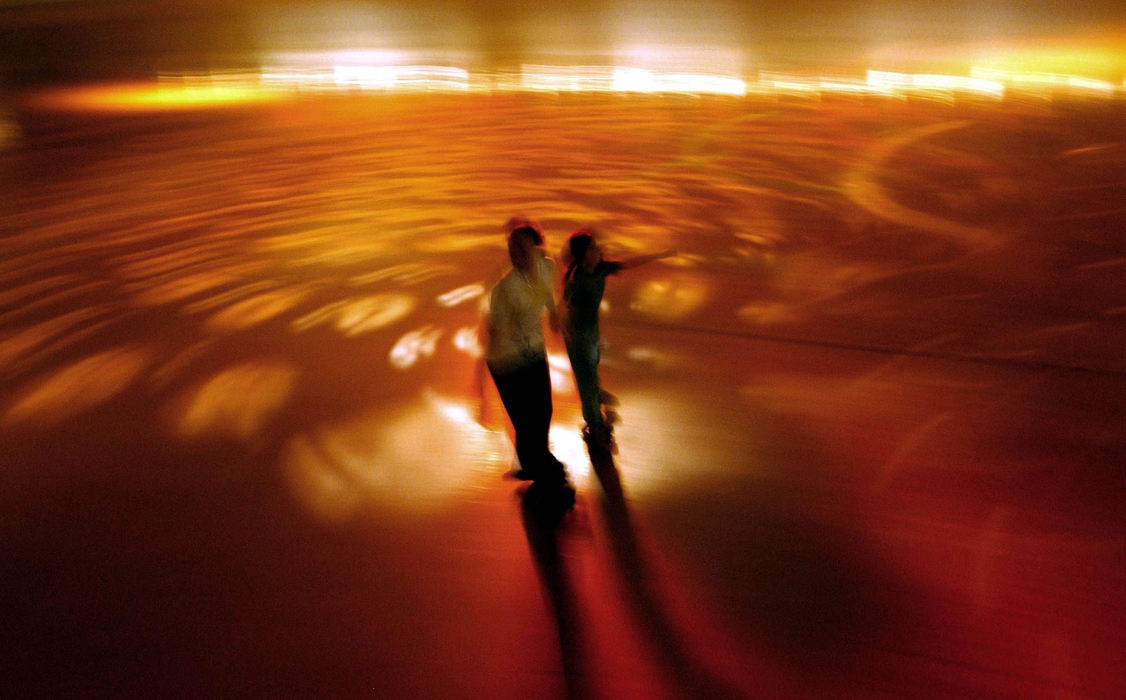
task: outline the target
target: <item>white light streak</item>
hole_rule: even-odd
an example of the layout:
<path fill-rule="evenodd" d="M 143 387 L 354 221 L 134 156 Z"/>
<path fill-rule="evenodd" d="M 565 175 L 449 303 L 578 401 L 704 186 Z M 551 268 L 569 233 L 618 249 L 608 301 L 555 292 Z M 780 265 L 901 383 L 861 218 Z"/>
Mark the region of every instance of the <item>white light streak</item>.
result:
<path fill-rule="evenodd" d="M 896 92 L 922 92 L 969 93 L 998 98 L 1004 97 L 1005 86 L 997 81 L 974 77 L 933 74 L 909 74 L 870 70 L 867 73 L 867 84 L 875 88 L 886 89 Z"/>
<path fill-rule="evenodd" d="M 484 285 L 480 283 L 476 283 L 456 288 L 439 296 L 436 301 L 440 306 L 448 308 L 453 307 L 475 298 L 481 297 L 484 293 Z"/>

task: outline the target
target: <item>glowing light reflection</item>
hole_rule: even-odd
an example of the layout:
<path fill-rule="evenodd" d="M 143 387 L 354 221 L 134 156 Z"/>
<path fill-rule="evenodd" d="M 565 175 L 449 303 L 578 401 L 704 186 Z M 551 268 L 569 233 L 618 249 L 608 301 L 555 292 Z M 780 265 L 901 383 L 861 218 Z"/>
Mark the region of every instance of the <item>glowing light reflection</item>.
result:
<path fill-rule="evenodd" d="M 563 395 L 568 395 L 576 390 L 569 360 L 566 355 L 548 352 L 548 359 L 550 381 L 553 393 Z"/>
<path fill-rule="evenodd" d="M 176 431 L 181 437 L 192 438 L 208 435 L 218 435 L 249 440 L 259 435 L 267 423 L 285 404 L 296 382 L 298 371 L 289 364 L 275 361 L 244 363 L 220 372 L 202 385 L 188 402 L 177 422 Z"/>
<path fill-rule="evenodd" d="M 1003 97 L 1005 93 L 1004 85 L 996 81 L 975 77 L 964 77 L 948 75 L 926 74 L 909 74 L 871 70 L 867 71 L 867 83 L 872 87 L 899 92 L 940 92 L 953 93 L 960 92 L 971 93 L 998 98 Z"/>
<path fill-rule="evenodd" d="M 349 88 L 378 89 L 382 90 L 465 91 L 469 90 L 469 74 L 465 69 L 441 66 L 338 65 L 333 67 L 333 79 L 336 85 Z"/>
<path fill-rule="evenodd" d="M 437 302 L 440 306 L 448 308 L 453 307 L 470 300 L 482 296 L 485 290 L 483 284 L 479 283 L 462 286 L 441 295 L 437 298 Z"/>
<path fill-rule="evenodd" d="M 133 383 L 150 362 L 150 353 L 142 347 L 126 346 L 103 352 L 83 359 L 53 373 L 31 388 L 4 413 L 3 422 L 7 425 L 32 424 L 49 426 L 82 413 L 111 399 Z"/>
<path fill-rule="evenodd" d="M 553 454 L 566 465 L 569 474 L 575 484 L 583 484 L 588 478 L 591 471 L 590 464 L 584 441 L 578 427 L 569 428 L 554 424 L 550 429 L 549 436 L 549 443 Z"/>
<path fill-rule="evenodd" d="M 1074 75 L 1028 71 L 1017 71 L 994 69 L 976 66 L 971 69 L 971 76 L 1022 90 L 1034 90 L 1054 92 L 1091 93 L 1097 96 L 1108 97 L 1113 96 L 1118 87 L 1109 81 Z"/>
<path fill-rule="evenodd" d="M 728 95 L 745 95 L 747 90 L 746 82 L 737 76 L 694 72 L 664 72 L 629 66 L 566 66 L 526 65 L 522 67 L 519 88 L 528 91 L 671 93 Z"/>
<path fill-rule="evenodd" d="M 416 283 L 454 272 L 456 269 L 453 265 L 441 264 L 403 263 L 352 277 L 349 281 L 353 286 L 365 286 L 376 282 L 389 281 L 407 285 Z"/>
<path fill-rule="evenodd" d="M 98 310 L 86 308 L 74 311 L 37 324 L 13 333 L 0 341 L 0 370 L 9 368 L 12 363 L 46 343 L 78 325 L 99 315 Z"/>
<path fill-rule="evenodd" d="M 41 97 L 38 101 L 43 106 L 64 110 L 120 111 L 129 112 L 185 110 L 240 106 L 277 100 L 282 95 L 259 84 L 257 74 L 225 83 L 217 83 L 212 76 L 160 81 L 153 83 L 132 83 L 67 89 L 53 92 Z"/>
<path fill-rule="evenodd" d="M 351 337 L 388 327 L 409 315 L 418 304 L 413 297 L 401 294 L 388 293 L 374 295 L 357 299 L 347 299 L 334 302 L 295 320 L 292 324 L 294 330 L 300 332 L 328 323 L 347 337 Z"/>
<path fill-rule="evenodd" d="M 455 332 L 453 338 L 454 347 L 460 351 L 472 357 L 476 358 L 481 356 L 483 352 L 478 337 L 478 329 L 473 327 L 462 327 Z"/>
<path fill-rule="evenodd" d="M 709 471 L 723 469 L 723 447 L 699 436 L 713 434 L 695 427 L 692 422 L 697 417 L 688 417 L 688 422 L 670 422 L 669 416 L 678 413 L 674 397 L 650 392 L 632 393 L 627 391 L 617 393 L 620 403 L 621 422 L 615 428 L 616 439 L 620 447 L 620 453 L 616 459 L 623 483 L 632 496 L 665 491 L 681 480 L 705 477 Z M 742 455 L 741 468 L 755 469 L 753 455 Z"/>
<path fill-rule="evenodd" d="M 154 307 L 176 302 L 236 281 L 238 278 L 233 275 L 222 272 L 209 271 L 185 275 L 155 285 L 141 290 L 136 293 L 134 300 L 138 305 L 146 307 Z"/>
<path fill-rule="evenodd" d="M 497 442 L 503 438 L 480 427 L 472 418 L 473 410 L 469 404 L 426 390 L 420 398 L 390 414 L 364 413 L 336 424 L 327 424 L 293 438 L 283 451 L 282 466 L 294 494 L 313 514 L 333 522 L 361 515 L 366 508 L 430 509 L 446 503 L 486 471 L 499 473 L 508 455 Z M 420 444 L 426 444 L 426 451 L 418 450 Z"/>
<path fill-rule="evenodd" d="M 870 68 L 862 79 L 852 76 L 789 75 L 763 71 L 750 78 L 735 72 L 714 72 L 680 61 L 677 70 L 662 70 L 634 65 L 523 65 L 518 73 L 475 73 L 454 65 L 402 64 L 403 56 L 378 52 L 317 53 L 269 66 L 254 74 L 215 74 L 168 76 L 156 82 L 64 88 L 40 94 L 34 102 L 41 108 L 61 110 L 150 111 L 211 108 L 284 99 L 305 91 L 350 93 L 358 91 L 459 93 L 476 92 L 553 92 L 716 95 L 741 97 L 748 95 L 797 95 L 817 98 L 827 95 L 853 95 L 898 98 L 914 95 L 952 99 L 964 95 L 997 99 L 1004 97 L 1008 88 L 1051 95 L 1062 93 L 1111 98 L 1123 91 L 1124 85 L 1086 74 L 993 68 L 988 64 L 975 65 L 968 76 L 932 73 L 906 73 Z M 1086 64 L 1076 61 L 1077 71 Z"/>
<path fill-rule="evenodd" d="M 284 289 L 265 293 L 237 302 L 213 315 L 208 321 L 208 326 L 215 330 L 228 331 L 243 330 L 263 323 L 295 307 L 309 295 L 308 290 L 296 289 Z"/>
<path fill-rule="evenodd" d="M 704 280 L 685 276 L 680 277 L 648 281 L 637 289 L 630 304 L 631 309 L 650 316 L 667 319 L 682 319 L 703 305 L 708 296 L 708 285 Z"/>
<path fill-rule="evenodd" d="M 422 359 L 432 357 L 436 350 L 437 342 L 443 333 L 442 329 L 428 325 L 403 335 L 394 345 L 389 354 L 389 363 L 396 369 L 404 370 L 413 366 Z"/>
<path fill-rule="evenodd" d="M 757 302 L 744 305 L 738 309 L 738 316 L 747 322 L 758 325 L 771 325 L 797 322 L 801 318 L 792 305 L 779 302 Z"/>

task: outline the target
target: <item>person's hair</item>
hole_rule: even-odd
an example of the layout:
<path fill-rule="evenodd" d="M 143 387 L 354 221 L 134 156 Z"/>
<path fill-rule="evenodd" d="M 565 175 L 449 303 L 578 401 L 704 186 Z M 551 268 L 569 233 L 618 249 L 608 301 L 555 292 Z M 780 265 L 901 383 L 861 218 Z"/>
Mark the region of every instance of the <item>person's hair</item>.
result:
<path fill-rule="evenodd" d="M 516 255 L 514 251 L 517 249 L 517 241 L 525 238 L 531 241 L 534 248 L 542 248 L 544 241 L 542 233 L 532 225 L 528 224 L 524 224 L 512 229 L 508 235 L 507 244 L 510 259 L 516 265 Z"/>
<path fill-rule="evenodd" d="M 535 246 L 542 246 L 544 242 L 543 234 L 534 226 L 529 223 L 525 223 L 512 229 L 509 235 L 509 241 L 518 236 L 525 236 L 531 239 Z"/>
<path fill-rule="evenodd" d="M 577 267 L 582 264 L 584 258 L 593 241 L 593 231 L 587 227 L 582 227 L 570 236 L 569 241 L 569 251 L 570 263 L 564 277 L 564 281 L 568 281 L 572 278 Z"/>

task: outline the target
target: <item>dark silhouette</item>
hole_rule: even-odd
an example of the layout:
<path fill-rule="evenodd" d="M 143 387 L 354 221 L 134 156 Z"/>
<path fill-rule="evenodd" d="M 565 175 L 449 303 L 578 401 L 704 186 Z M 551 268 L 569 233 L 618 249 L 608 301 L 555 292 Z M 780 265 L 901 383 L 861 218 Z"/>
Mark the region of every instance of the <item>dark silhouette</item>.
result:
<path fill-rule="evenodd" d="M 575 598 L 560 550 L 560 536 L 564 518 L 569 510 L 569 504 L 561 502 L 556 491 L 533 482 L 521 495 L 521 505 L 523 525 L 530 549 L 549 604 L 556 621 L 563 671 L 568 697 L 577 698 L 589 697 L 584 651 L 575 608 Z"/>
<path fill-rule="evenodd" d="M 592 466 L 602 488 L 601 507 L 620 576 L 623 594 L 631 608 L 660 666 L 669 672 L 683 697 L 706 698 L 745 697 L 746 692 L 710 672 L 690 652 L 681 636 L 673 626 L 653 588 L 652 577 L 635 534 L 618 471 L 608 445 L 594 440 L 587 440 Z"/>
<path fill-rule="evenodd" d="M 593 228 L 583 227 L 570 236 L 567 253 L 569 264 L 563 277 L 562 308 L 564 313 L 563 332 L 567 350 L 579 394 L 585 423 L 584 438 L 613 448 L 612 427 L 616 415 L 611 408 L 615 402 L 613 396 L 601 390 L 598 374 L 600 352 L 599 309 L 604 292 L 606 277 L 614 273 L 676 254 L 671 250 L 652 255 L 640 256 L 620 261 L 606 261 Z"/>
<path fill-rule="evenodd" d="M 592 465 L 602 488 L 601 510 L 618 572 L 623 599 L 639 625 L 657 666 L 668 674 L 664 681 L 677 690 L 676 697 L 709 698 L 747 697 L 748 691 L 712 673 L 694 656 L 664 610 L 633 528 L 619 474 L 608 446 L 594 441 L 588 441 Z M 568 504 L 560 501 L 555 490 L 533 482 L 521 495 L 522 515 L 526 537 L 548 602 L 556 622 L 564 677 L 569 698 L 591 697 L 587 653 L 576 607 L 576 599 L 560 548 L 571 517 Z"/>
<path fill-rule="evenodd" d="M 553 328 L 558 328 L 552 284 L 555 264 L 543 254 L 543 235 L 532 222 L 515 219 L 509 222 L 508 249 L 512 267 L 492 289 L 482 329 L 485 351 L 477 374 L 479 389 L 484 367 L 488 367 L 515 433 L 514 441 L 519 467 L 515 477 L 559 487 L 573 499 L 573 489 L 569 486 L 564 466 L 550 451 L 548 437 L 553 408 L 542 322 L 545 311 L 549 316 Z"/>

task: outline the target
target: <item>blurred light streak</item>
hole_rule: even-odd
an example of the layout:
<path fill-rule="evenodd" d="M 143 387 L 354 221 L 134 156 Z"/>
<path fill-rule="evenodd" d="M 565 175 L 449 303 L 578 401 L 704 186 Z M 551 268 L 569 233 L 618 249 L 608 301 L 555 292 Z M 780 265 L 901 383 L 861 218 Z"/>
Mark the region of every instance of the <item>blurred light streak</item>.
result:
<path fill-rule="evenodd" d="M 209 245 L 192 245 L 188 247 L 177 246 L 170 250 L 147 250 L 141 255 L 135 254 L 122 256 L 119 272 L 127 278 L 136 279 L 150 279 L 157 276 L 182 271 L 195 265 L 214 261 L 222 256 L 221 244 L 213 243 Z"/>
<path fill-rule="evenodd" d="M 887 86 L 873 85 L 865 80 L 844 77 L 797 75 L 768 72 L 760 72 L 756 81 L 747 84 L 747 92 L 757 95 L 785 95 L 811 97 L 821 97 L 825 95 L 854 95 L 888 97 L 898 97 L 897 93 Z"/>
<path fill-rule="evenodd" d="M 47 295 L 41 296 L 10 311 L 0 314 L 0 324 L 7 324 L 15 320 L 32 314 L 42 309 L 48 308 L 65 301 L 77 299 L 88 299 L 92 291 L 106 288 L 110 283 L 106 280 L 96 280 L 66 287 Z"/>
<path fill-rule="evenodd" d="M 287 88 L 291 90 L 334 91 L 339 90 L 352 91 L 467 92 L 470 88 L 471 75 L 466 69 L 453 65 L 413 64 L 419 56 L 404 51 L 358 49 L 345 51 L 295 52 L 270 54 L 264 58 L 264 66 L 260 74 L 261 85 L 271 88 Z"/>
<path fill-rule="evenodd" d="M 613 90 L 614 77 L 613 68 L 609 66 L 572 66 L 524 65 L 521 69 L 518 85 L 521 90 L 528 91 L 604 92 Z"/>
<path fill-rule="evenodd" d="M 204 356 L 207 351 L 213 347 L 216 341 L 209 338 L 194 343 L 178 351 L 167 360 L 163 360 L 160 366 L 151 371 L 148 378 L 151 385 L 155 388 L 164 388 L 186 370 L 192 362 Z"/>
<path fill-rule="evenodd" d="M 130 386 L 150 363 L 150 352 L 138 346 L 123 346 L 88 357 L 54 372 L 26 391 L 23 396 L 6 410 L 3 416 L 3 423 L 8 426 L 27 424 L 49 427 L 93 408 L 107 401 Z"/>
<path fill-rule="evenodd" d="M 968 95 L 999 99 L 1005 96 L 1006 86 L 1049 97 L 1058 93 L 1076 93 L 1097 97 L 1114 97 L 1126 85 L 1077 73 L 1025 71 L 991 67 L 989 63 L 975 65 L 969 76 L 934 73 L 909 73 L 869 69 L 863 78 L 760 72 L 752 79 L 745 78 L 737 69 L 707 70 L 713 64 L 661 60 L 658 54 L 625 55 L 621 65 L 570 65 L 524 64 L 515 75 L 504 71 L 471 72 L 459 66 L 398 63 L 406 54 L 362 51 L 297 54 L 254 73 L 208 73 L 161 77 L 158 81 L 62 88 L 40 93 L 32 102 L 41 108 L 61 110 L 150 111 L 212 108 L 287 99 L 306 91 L 321 93 L 382 92 L 494 93 L 499 92 L 523 92 L 715 95 L 719 96 L 774 95 L 821 97 L 827 95 L 855 95 L 900 98 L 912 95 L 949 98 Z M 675 70 L 653 68 L 668 63 L 675 65 Z"/>
<path fill-rule="evenodd" d="M 568 66 L 524 65 L 522 69 L 519 85 L 523 90 L 532 91 L 669 93 L 731 95 L 743 96 L 746 92 L 746 84 L 740 77 L 690 72 L 669 73 L 628 66 Z"/>
<path fill-rule="evenodd" d="M 436 350 L 437 342 L 444 331 L 431 325 L 427 325 L 421 328 L 406 333 L 395 343 L 389 354 L 389 362 L 396 369 L 405 370 L 415 365 L 419 360 L 433 356 Z"/>
<path fill-rule="evenodd" d="M 260 294 L 234 303 L 230 306 L 214 314 L 206 323 L 210 329 L 222 331 L 234 331 L 247 329 L 269 320 L 297 306 L 309 296 L 309 289 L 282 289 Z"/>
<path fill-rule="evenodd" d="M 484 285 L 480 283 L 476 283 L 456 288 L 439 296 L 436 301 L 441 307 L 450 308 L 461 304 L 472 299 L 480 297 L 484 294 Z"/>
<path fill-rule="evenodd" d="M 472 419 L 474 408 L 467 402 L 449 398 L 426 388 L 419 399 L 397 408 L 392 414 L 364 413 L 335 424 L 326 424 L 292 438 L 282 453 L 282 468 L 296 498 L 315 515 L 328 521 L 338 521 L 361 515 L 366 506 L 381 511 L 388 509 L 428 510 L 446 503 L 487 470 L 500 471 L 507 458 L 502 436 L 482 428 Z M 426 444 L 426 451 L 418 450 L 420 444 Z"/>
<path fill-rule="evenodd" d="M 410 63 L 413 55 L 403 51 L 387 49 L 356 49 L 330 51 L 290 51 L 269 53 L 262 57 L 263 71 L 275 70 L 286 71 L 300 69 L 325 69 L 336 65 L 369 66 L 379 65 L 394 66 Z"/>
<path fill-rule="evenodd" d="M 866 80 L 867 84 L 873 88 L 890 90 L 897 93 L 937 92 L 944 93 L 970 93 L 997 98 L 1003 97 L 1005 93 L 1004 85 L 996 81 L 980 78 L 933 74 L 909 74 L 872 70 L 868 70 Z"/>
<path fill-rule="evenodd" d="M 747 88 L 745 81 L 739 78 L 730 76 L 693 73 L 658 73 L 653 76 L 655 92 L 670 93 L 704 94 L 742 96 L 746 94 Z"/>
<path fill-rule="evenodd" d="M 445 264 L 403 263 L 374 271 L 354 276 L 349 279 L 349 283 L 355 286 L 364 286 L 375 282 L 390 281 L 406 285 L 414 284 L 447 274 L 456 270 L 453 265 Z"/>
<path fill-rule="evenodd" d="M 384 66 L 372 65 L 360 66 L 338 65 L 333 67 L 333 80 L 337 86 L 348 88 L 415 91 L 444 91 L 463 92 L 469 90 L 469 73 L 463 69 L 439 66 Z"/>
<path fill-rule="evenodd" d="M 109 319 L 102 319 L 73 329 L 65 332 L 36 348 L 22 357 L 19 361 L 4 368 L 10 374 L 22 374 L 28 366 L 33 366 L 58 352 L 68 349 L 84 339 L 94 336 L 115 322 Z M 107 306 L 100 309 L 90 309 L 97 315 L 110 312 Z"/>
<path fill-rule="evenodd" d="M 838 94 L 856 94 L 882 96 L 889 97 L 895 95 L 894 91 L 886 86 L 872 85 L 867 82 L 854 81 L 836 78 L 818 78 L 818 90 L 823 93 Z"/>
<path fill-rule="evenodd" d="M 753 86 L 755 93 L 786 93 L 819 94 L 819 79 L 802 76 L 794 76 L 770 74 L 760 74 Z"/>
<path fill-rule="evenodd" d="M 793 305 L 780 302 L 767 302 L 763 301 L 743 305 L 738 309 L 737 314 L 740 318 L 749 323 L 762 326 L 793 323 L 800 320 L 800 315 L 794 310 Z"/>
<path fill-rule="evenodd" d="M 72 274 L 62 274 L 31 281 L 15 287 L 10 288 L 0 292 L 0 305 L 10 305 L 30 297 L 36 297 L 45 292 L 61 287 L 65 287 L 82 278 Z"/>
<path fill-rule="evenodd" d="M 200 313 L 228 305 L 251 295 L 270 290 L 276 290 L 278 283 L 273 281 L 264 280 L 255 282 L 249 282 L 213 295 L 186 304 L 182 307 L 184 311 L 190 314 Z"/>
<path fill-rule="evenodd" d="M 656 75 L 650 70 L 635 68 L 616 67 L 613 71 L 611 89 L 620 92 L 658 92 L 658 85 Z"/>
<path fill-rule="evenodd" d="M 201 293 L 235 282 L 238 278 L 230 274 L 219 272 L 200 272 L 175 278 L 140 291 L 136 293 L 134 300 L 139 306 L 150 307 L 159 306 L 183 300 Z"/>
<path fill-rule="evenodd" d="M 483 249 L 494 249 L 497 245 L 495 236 L 489 235 L 469 235 L 460 232 L 442 235 L 425 235 L 412 242 L 412 247 L 420 252 L 439 253 L 450 253 Z"/>
<path fill-rule="evenodd" d="M 100 315 L 100 310 L 85 308 L 67 313 L 15 332 L 0 340 L 0 371 L 7 371 L 13 363 L 30 352 L 72 329 L 76 326 Z"/>
<path fill-rule="evenodd" d="M 185 409 L 177 422 L 176 433 L 183 438 L 195 438 L 207 435 L 218 435 L 248 440 L 257 437 L 267 423 L 285 404 L 296 382 L 298 371 L 288 363 L 259 361 L 237 365 L 221 372 L 204 383 L 188 401 Z"/>
<path fill-rule="evenodd" d="M 37 104 L 60 110 L 133 112 L 208 109 L 273 101 L 280 98 L 281 94 L 260 84 L 257 75 L 248 75 L 237 81 L 217 82 L 213 76 L 189 77 L 173 80 L 166 79 L 155 82 L 137 82 L 69 88 L 44 93 L 34 100 Z"/>
<path fill-rule="evenodd" d="M 387 327 L 409 315 L 415 309 L 417 302 L 412 296 L 395 293 L 384 293 L 356 299 L 346 299 L 331 303 L 294 321 L 291 327 L 298 332 L 302 332 L 325 323 L 330 323 L 347 337 L 351 337 Z"/>
<path fill-rule="evenodd" d="M 1099 96 L 1112 97 L 1118 88 L 1115 84 L 1108 81 L 1073 75 L 1037 72 L 1003 70 L 974 66 L 971 70 L 971 76 L 1007 85 L 1017 89 L 1053 92 L 1092 93 Z"/>
<path fill-rule="evenodd" d="M 968 57 L 965 62 L 980 69 L 1010 74 L 1055 75 L 1074 75 L 1105 80 L 1118 79 L 1126 70 L 1126 39 L 1120 31 L 1109 30 L 1103 33 L 1062 37 L 1033 37 L 1004 44 L 979 47 L 965 47 L 958 52 Z"/>
<path fill-rule="evenodd" d="M 854 202 L 875 216 L 911 227 L 950 237 L 968 248 L 985 249 L 997 244 L 999 234 L 991 228 L 972 226 L 905 206 L 889 194 L 879 177 L 885 170 L 885 163 L 904 148 L 942 133 L 960 130 L 972 124 L 970 120 L 961 119 L 935 123 L 913 128 L 889 138 L 869 149 L 864 160 L 843 181 L 843 192 Z"/>

